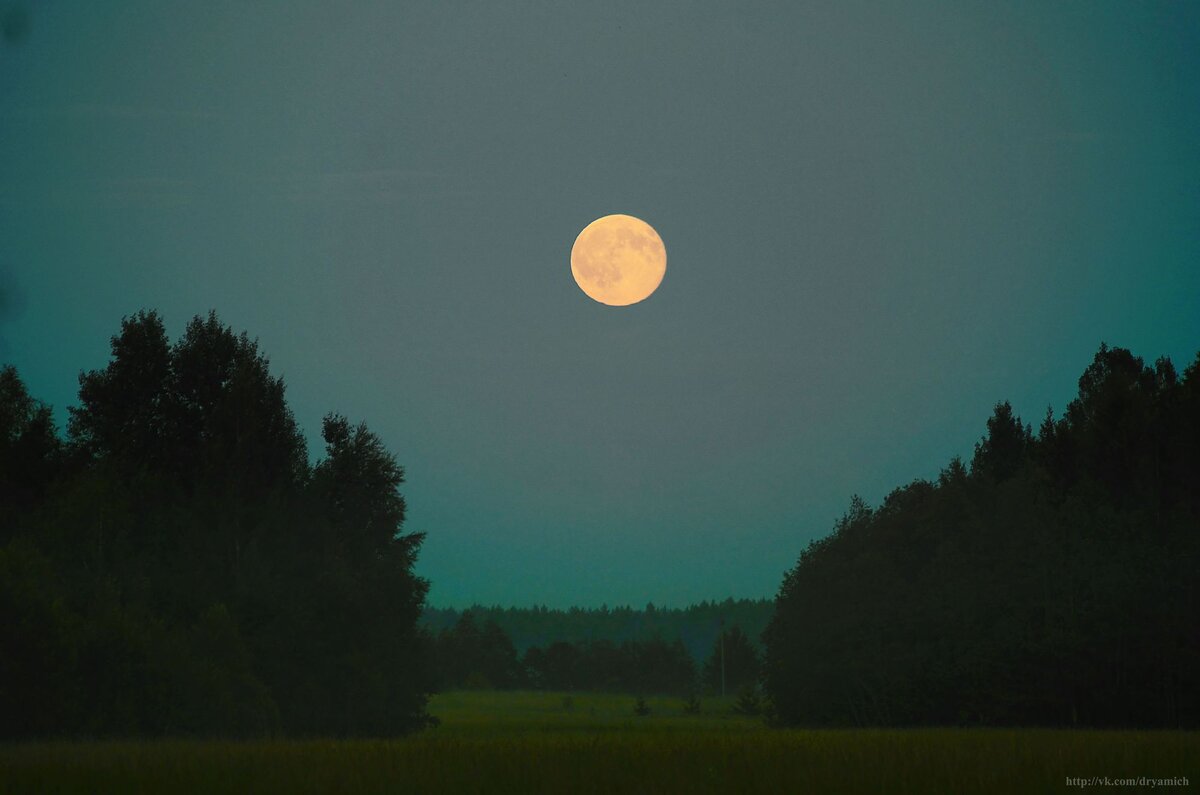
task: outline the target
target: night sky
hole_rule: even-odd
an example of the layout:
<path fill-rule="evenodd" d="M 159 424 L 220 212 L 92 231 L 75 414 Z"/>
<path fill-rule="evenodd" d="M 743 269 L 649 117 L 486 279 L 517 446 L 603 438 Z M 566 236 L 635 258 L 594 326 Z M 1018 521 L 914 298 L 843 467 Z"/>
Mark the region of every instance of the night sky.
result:
<path fill-rule="evenodd" d="M 0 352 L 64 424 L 80 370 L 102 367 L 122 316 L 155 307 L 175 338 L 191 316 L 215 308 L 224 322 L 259 338 L 317 457 L 321 416 L 331 410 L 368 422 L 407 469 L 408 528 L 429 533 L 416 570 L 432 581 L 431 604 L 680 605 L 703 599 L 772 596 L 807 541 L 826 534 L 856 492 L 874 505 L 894 487 L 969 455 L 996 400 L 1007 399 L 1035 428 L 1050 403 L 1061 412 L 1101 340 L 1185 366 L 1200 348 L 1200 4 L 1147 2 L 876 4 L 454 3 L 0 2 Z M 593 302 L 573 283 L 568 258 L 576 234 L 595 217 L 634 214 L 657 228 L 669 253 L 665 281 L 648 301 L 620 309 Z"/>

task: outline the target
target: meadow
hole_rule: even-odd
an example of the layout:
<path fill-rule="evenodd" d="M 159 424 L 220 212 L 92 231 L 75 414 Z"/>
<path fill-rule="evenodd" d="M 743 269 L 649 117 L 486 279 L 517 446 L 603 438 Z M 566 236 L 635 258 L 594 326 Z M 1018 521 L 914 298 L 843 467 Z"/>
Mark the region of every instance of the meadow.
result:
<path fill-rule="evenodd" d="M 703 700 L 700 714 L 685 714 L 681 699 L 648 698 L 649 716 L 635 716 L 633 697 L 602 694 L 510 692 L 452 692 L 433 697 L 430 711 L 442 720 L 439 727 L 402 739 L 227 742 L 198 740 L 21 743 L 0 746 L 0 793 L 496 793 L 792 793 L 796 792 L 961 793 L 1063 792 L 1083 787 L 1067 785 L 1068 777 L 1187 779 L 1192 787 L 1200 780 L 1200 733 L 978 729 L 848 730 L 780 730 L 765 727 L 758 719 L 732 714 L 732 700 Z"/>

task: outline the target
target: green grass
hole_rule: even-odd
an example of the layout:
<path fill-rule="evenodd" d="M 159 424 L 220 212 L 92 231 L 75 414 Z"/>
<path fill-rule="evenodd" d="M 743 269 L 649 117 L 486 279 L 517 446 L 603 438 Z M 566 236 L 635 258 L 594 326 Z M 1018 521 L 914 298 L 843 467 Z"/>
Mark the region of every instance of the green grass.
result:
<path fill-rule="evenodd" d="M 648 696 L 645 700 L 651 711 L 649 716 L 639 717 L 634 714 L 635 697 L 602 693 L 563 693 L 484 691 L 460 691 L 436 695 L 430 701 L 430 711 L 444 723 L 436 733 L 457 737 L 476 737 L 519 734 L 576 733 L 602 734 L 621 733 L 655 734 L 720 730 L 725 731 L 755 731 L 764 728 L 759 720 L 732 714 L 734 698 L 702 700 L 700 715 L 688 715 L 683 712 L 684 699 Z"/>
<path fill-rule="evenodd" d="M 367 741 L 269 741 L 253 742 L 181 741 L 23 744 L 0 746 L 0 794 L 21 793 L 718 793 L 730 792 L 1003 793 L 1069 792 L 1067 776 L 1156 777 L 1187 776 L 1192 787 L 1200 786 L 1200 733 L 1019 730 L 771 730 L 751 719 L 729 714 L 729 703 L 703 702 L 700 716 L 684 715 L 680 699 L 648 698 L 651 716 L 634 717 L 633 698 L 605 694 L 447 693 L 433 699 L 430 710 L 442 719 L 442 727 L 404 739 Z"/>

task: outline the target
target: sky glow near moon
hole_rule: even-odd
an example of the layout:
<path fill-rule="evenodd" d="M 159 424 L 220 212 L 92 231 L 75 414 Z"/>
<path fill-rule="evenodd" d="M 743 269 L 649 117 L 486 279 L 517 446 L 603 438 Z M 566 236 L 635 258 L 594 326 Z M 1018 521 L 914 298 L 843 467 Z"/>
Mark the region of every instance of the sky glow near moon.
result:
<path fill-rule="evenodd" d="M 611 306 L 626 306 L 642 301 L 654 293 L 663 280 L 666 267 L 666 250 L 661 238 L 651 226 L 642 220 L 628 215 L 615 214 L 602 217 L 592 222 L 580 232 L 571 250 L 571 267 L 574 278 L 581 290 L 595 301 Z"/>

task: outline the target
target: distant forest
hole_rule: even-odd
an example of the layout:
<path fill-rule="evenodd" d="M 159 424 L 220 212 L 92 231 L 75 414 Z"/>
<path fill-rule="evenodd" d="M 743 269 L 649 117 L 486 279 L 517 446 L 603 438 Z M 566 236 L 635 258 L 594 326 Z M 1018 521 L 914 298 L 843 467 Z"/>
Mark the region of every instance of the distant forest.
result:
<path fill-rule="evenodd" d="M 855 497 L 831 534 L 807 545 L 772 602 L 729 600 L 683 608 L 561 610 L 479 607 L 463 612 L 425 607 L 428 584 L 412 571 L 423 537 L 404 530 L 403 468 L 369 428 L 331 412 L 322 422 L 323 451 L 314 464 L 267 359 L 253 341 L 210 316 L 194 318 L 172 344 L 157 313 L 141 312 L 122 321 L 105 368 L 83 373 L 64 437 L 12 366 L 0 367 L 0 740 L 47 736 L 386 736 L 427 727 L 426 694 L 456 686 L 692 694 L 742 687 L 742 703 L 782 725 L 1013 725 L 1200 727 L 1200 356 L 1180 374 L 1167 358 L 1147 364 L 1128 350 L 1101 346 L 1061 417 L 1048 410 L 1037 430 L 998 403 L 969 462 L 952 459 L 935 478 L 898 487 L 876 508 Z"/>
<path fill-rule="evenodd" d="M 626 606 L 591 608 L 548 609 L 542 606 L 529 608 L 474 606 L 465 611 L 426 606 L 421 619 L 422 626 L 435 633 L 452 627 L 464 612 L 470 612 L 479 625 L 492 620 L 511 640 L 518 654 L 524 654 L 530 647 L 542 647 L 556 641 L 578 644 L 607 641 L 618 645 L 627 641 L 680 640 L 697 665 L 707 659 L 723 625 L 728 628 L 738 626 L 761 651 L 761 636 L 769 621 L 774 608 L 773 600 L 730 599 L 720 602 L 703 602 L 684 608 L 663 608 L 649 604 L 641 610 Z"/>
<path fill-rule="evenodd" d="M 525 688 L 567 691 L 601 691 L 646 694 L 671 694 L 694 697 L 732 693 L 740 688 L 751 690 L 742 708 L 757 704 L 757 686 L 761 671 L 761 653 L 737 624 L 723 628 L 699 657 L 693 657 L 678 637 L 667 639 L 662 632 L 652 632 L 643 637 L 616 640 L 601 636 L 583 640 L 552 640 L 544 645 L 530 646 L 520 651 L 493 617 L 469 610 L 460 613 L 455 623 L 429 635 L 436 690 Z"/>

